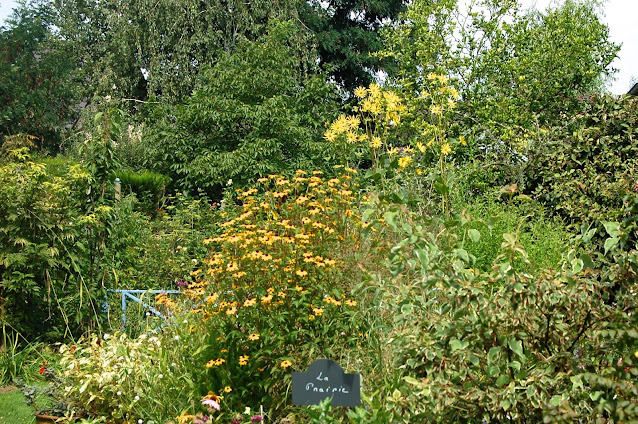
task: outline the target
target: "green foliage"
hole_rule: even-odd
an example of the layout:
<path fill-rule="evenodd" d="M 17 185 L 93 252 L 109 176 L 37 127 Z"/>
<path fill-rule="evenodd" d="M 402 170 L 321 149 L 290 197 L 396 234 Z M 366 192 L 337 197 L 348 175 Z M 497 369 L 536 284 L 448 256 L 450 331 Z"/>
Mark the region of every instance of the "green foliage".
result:
<path fill-rule="evenodd" d="M 110 234 L 111 240 L 104 253 L 103 266 L 111 276 L 110 288 L 127 289 L 175 289 L 177 282 L 191 282 L 190 272 L 197 268 L 197 260 L 206 256 L 208 250 L 203 244 L 203 240 L 218 231 L 217 226 L 221 219 L 217 211 L 204 199 L 190 199 L 180 194 L 173 198 L 169 198 L 164 210 L 160 211 L 155 220 L 137 210 L 135 198 L 127 196 L 113 206 L 114 222 Z"/>
<path fill-rule="evenodd" d="M 542 206 L 536 203 L 514 195 L 515 201 L 511 202 L 486 195 L 472 200 L 465 208 L 465 212 L 470 216 L 473 222 L 469 226 L 479 233 L 478 238 L 466 246 L 468 253 L 476 258 L 474 268 L 482 272 L 488 271 L 501 252 L 504 234 L 515 234 L 519 243 L 528 256 L 529 265 L 524 264 L 523 258 L 517 258 L 516 264 L 512 264 L 516 269 L 521 270 L 559 269 L 562 263 L 566 245 L 573 236 L 566 228 L 565 224 L 556 218 L 550 218 Z"/>
<path fill-rule="evenodd" d="M 82 194 L 91 180 L 88 172 L 78 164 L 68 163 L 63 177 L 47 175 L 47 164 L 34 161 L 25 148 L 8 151 L 0 163 L 0 321 L 7 324 L 19 332 L 30 337 L 60 335 L 64 333 L 64 321 L 70 317 L 60 315 L 59 304 L 74 299 L 79 303 L 73 302 L 73 308 L 62 310 L 77 317 L 86 312 L 88 304 L 82 297 L 86 288 L 81 281 L 68 279 L 72 275 L 77 276 L 84 229 L 82 210 Z"/>
<path fill-rule="evenodd" d="M 201 77 L 199 87 L 185 103 L 169 110 L 161 107 L 156 111 L 158 124 L 154 130 L 149 130 L 149 145 L 157 146 L 154 169 L 171 176 L 178 189 L 194 194 L 201 190 L 218 199 L 229 179 L 240 188 L 259 176 L 301 168 L 326 167 L 327 145 L 321 139 L 321 127 L 335 108 L 333 87 L 325 83 L 322 77 L 304 74 L 301 69 L 301 62 L 294 49 L 294 28 L 289 22 L 271 26 L 268 36 L 255 42 L 243 41 L 238 52 L 223 57 Z"/>
<path fill-rule="evenodd" d="M 623 199 L 636 190 L 637 147 L 634 141 L 638 132 L 638 103 L 630 97 L 620 98 L 605 96 L 582 100 L 587 104 L 587 110 L 576 118 L 576 125 L 568 126 L 564 130 L 549 134 L 548 139 L 537 146 L 526 167 L 526 190 L 577 228 L 584 223 L 621 220 L 625 205 Z"/>
<path fill-rule="evenodd" d="M 236 51 L 238 40 L 246 38 L 253 40 L 264 34 L 269 20 L 273 18 L 289 19 L 293 17 L 294 8 L 289 0 L 274 1 L 264 0 L 248 3 L 237 0 L 200 3 L 196 1 L 148 0 L 132 2 L 116 0 L 101 1 L 95 0 L 56 0 L 55 5 L 60 18 L 56 22 L 61 34 L 73 48 L 74 54 L 82 65 L 77 68 L 76 83 L 85 89 L 86 97 L 111 95 L 117 98 L 139 99 L 160 98 L 169 103 L 178 103 L 190 94 L 195 87 L 198 75 L 202 69 L 215 63 L 225 53 Z"/>
<path fill-rule="evenodd" d="M 41 352 L 46 346 L 42 343 L 31 343 L 25 342 L 24 338 L 18 333 L 8 331 L 6 322 L 1 334 L 3 338 L 0 342 L 0 386 L 5 386 L 10 384 L 15 380 L 20 379 L 30 381 L 34 380 L 36 374 L 34 372 L 41 364 L 43 356 Z"/>
<path fill-rule="evenodd" d="M 210 251 L 191 274 L 195 280 L 183 291 L 184 298 L 158 294 L 156 307 L 175 318 L 161 331 L 131 339 L 121 335 L 64 347 L 63 368 L 67 369 L 68 389 L 66 394 L 76 412 L 86 411 L 92 415 L 131 421 L 141 419 L 162 422 L 171 419 L 209 412 L 219 419 L 231 419 L 248 407 L 262 406 L 269 418 L 286 414 L 290 385 L 290 369 L 303 369 L 318 356 L 336 358 L 347 368 L 361 366 L 356 347 L 366 343 L 366 323 L 361 321 L 358 303 L 350 297 L 351 277 L 348 264 L 361 255 L 358 219 L 354 211 L 353 176 L 347 173 L 338 178 L 326 179 L 300 171 L 293 181 L 279 175 L 261 180 L 258 187 L 238 194 L 240 206 L 227 206 L 221 235 L 204 240 Z M 209 393 L 222 396 L 220 412 L 207 410 L 200 402 Z M 336 247 L 352 254 L 342 258 L 332 258 Z"/>
<path fill-rule="evenodd" d="M 121 187 L 122 195 L 135 194 L 135 196 L 140 203 L 136 208 L 153 217 L 161 206 L 161 202 L 164 197 L 166 187 L 170 180 L 167 176 L 150 171 L 135 172 L 131 171 L 121 171 L 116 174 L 121 182 Z"/>
<path fill-rule="evenodd" d="M 62 127 L 72 115 L 73 89 L 68 77 L 72 67 L 71 57 L 65 54 L 60 47 L 62 40 L 50 29 L 54 14 L 49 2 L 41 0 L 21 2 L 8 21 L 8 27 L 0 27 L 0 97 L 3 106 L 0 115 L 0 135 L 9 135 L 22 132 L 36 136 L 40 148 L 55 151 L 60 147 Z"/>
<path fill-rule="evenodd" d="M 587 420 L 605 417 L 627 420 L 636 419 L 631 405 L 636 395 L 634 357 L 638 344 L 633 311 L 635 300 L 631 292 L 636 289 L 636 254 L 613 249 L 613 266 L 597 270 L 590 257 L 571 251 L 565 268 L 559 271 L 519 272 L 514 265 L 514 257 L 528 257 L 513 234 L 503 234 L 502 252 L 490 272 L 478 272 L 470 268 L 475 261 L 465 248 L 481 239 L 466 219 L 445 223 L 445 227 L 432 233 L 433 221 L 429 227 L 395 219 L 396 215 L 386 215 L 388 223 L 406 238 L 392 250 L 389 260 L 393 280 L 377 279 L 376 297 L 380 310 L 389 310 L 384 325 L 376 330 L 386 335 L 389 346 L 386 366 L 389 374 L 398 373 L 401 381 L 387 379 L 385 405 L 376 407 L 391 414 L 391 422 L 456 422 L 461 421 L 562 422 L 581 418 Z M 459 225 L 467 234 L 466 240 L 451 236 L 448 232 Z M 618 226 L 608 225 L 611 238 L 624 232 Z M 590 238 L 583 234 L 579 240 Z"/>
<path fill-rule="evenodd" d="M 349 0 L 339 0 L 321 1 L 298 1 L 299 16 L 302 22 L 311 30 L 317 44 L 317 48 L 321 63 L 329 66 L 331 70 L 330 75 L 348 91 L 352 91 L 359 86 L 366 86 L 372 82 L 374 77 L 371 73 L 383 69 L 387 71 L 392 68 L 392 62 L 381 60 L 371 55 L 383 47 L 379 30 L 394 21 L 405 7 L 404 0 L 379 0 L 364 2 Z"/>
<path fill-rule="evenodd" d="M 613 72 L 610 67 L 619 47 L 609 41 L 608 28 L 599 20 L 596 3 L 567 1 L 543 13 L 535 12 L 520 13 L 517 0 L 477 1 L 464 14 L 456 0 L 438 2 L 416 1 L 409 6 L 401 24 L 390 28 L 386 34 L 387 49 L 380 55 L 399 61 L 399 84 L 411 92 L 421 90 L 431 72 L 442 73 L 451 77 L 462 98 L 456 119 L 462 128 L 471 129 L 470 143 L 484 146 L 483 154 L 498 161 L 517 162 L 526 151 L 528 140 L 538 137 L 541 128 L 561 124 L 567 114 L 578 112 L 583 104 L 579 100 L 582 95 L 601 91 L 601 82 Z"/>

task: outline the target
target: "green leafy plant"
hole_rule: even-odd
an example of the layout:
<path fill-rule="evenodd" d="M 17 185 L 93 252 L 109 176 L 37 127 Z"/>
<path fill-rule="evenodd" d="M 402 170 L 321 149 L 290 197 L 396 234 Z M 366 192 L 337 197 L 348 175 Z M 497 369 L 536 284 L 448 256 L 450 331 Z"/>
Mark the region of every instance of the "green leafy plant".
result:
<path fill-rule="evenodd" d="M 638 103 L 629 97 L 621 98 L 603 96 L 581 99 L 587 106 L 586 111 L 575 118 L 574 124 L 556 132 L 540 145 L 530 160 L 526 170 L 526 191 L 541 201 L 576 227 L 593 222 L 617 221 L 622 218 L 625 207 L 624 198 L 635 191 L 638 178 L 636 174 L 636 147 L 633 141 L 637 135 Z"/>

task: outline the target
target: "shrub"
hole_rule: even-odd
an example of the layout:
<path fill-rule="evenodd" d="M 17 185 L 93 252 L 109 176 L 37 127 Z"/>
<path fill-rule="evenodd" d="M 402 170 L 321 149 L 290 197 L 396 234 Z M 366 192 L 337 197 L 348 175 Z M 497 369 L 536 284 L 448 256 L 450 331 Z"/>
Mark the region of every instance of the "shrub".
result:
<path fill-rule="evenodd" d="M 468 244 L 466 248 L 470 255 L 474 255 L 476 259 L 474 268 L 484 272 L 490 269 L 501 252 L 501 245 L 504 241 L 503 234 L 516 234 L 517 239 L 528 256 L 528 267 L 520 256 L 513 266 L 520 271 L 525 270 L 530 271 L 544 269 L 559 269 L 563 261 L 565 247 L 573 236 L 559 217 L 550 218 L 542 205 L 536 202 L 519 197 L 514 203 L 496 198 L 490 193 L 470 201 L 465 210 L 472 220 L 469 226 L 481 232 L 478 242 Z M 458 234 L 461 238 L 464 234 Z"/>
<path fill-rule="evenodd" d="M 135 208 L 151 216 L 155 216 L 161 204 L 161 201 L 165 194 L 165 189 L 170 180 L 170 178 L 161 174 L 150 171 L 135 172 L 131 171 L 120 171 L 117 174 L 121 181 L 122 195 L 134 193 L 139 202 Z"/>
<path fill-rule="evenodd" d="M 473 260 L 464 248 L 480 238 L 468 221 L 460 219 L 456 223 L 466 232 L 466 241 L 445 235 L 450 229 L 431 233 L 415 225 L 390 221 L 395 229 L 404 231 L 406 239 L 393 250 L 390 263 L 395 279 L 378 281 L 377 298 L 379 310 L 389 310 L 384 326 L 375 328 L 388 343 L 385 385 L 379 395 L 382 404 L 370 404 L 371 410 L 358 410 L 353 416 L 367 417 L 380 411 L 392 422 L 558 422 L 603 419 L 630 421 L 636 418 L 635 401 L 637 397 L 635 358 L 638 342 L 634 315 L 638 257 L 634 249 L 627 254 L 627 232 L 607 223 L 608 237 L 619 244 L 608 243 L 610 267 L 598 268 L 590 257 L 570 251 L 566 266 L 558 271 L 519 272 L 513 265 L 514 257 L 528 257 L 513 234 L 505 234 L 496 266 L 488 272 L 478 272 L 471 268 Z M 593 233 L 585 231 L 577 240 L 588 241 Z"/>
<path fill-rule="evenodd" d="M 331 159 L 326 160 L 330 153 L 321 137 L 324 122 L 328 120 L 336 103 L 335 88 L 325 82 L 325 78 L 301 71 L 304 66 L 294 49 L 294 27 L 289 23 L 280 23 L 270 27 L 268 35 L 256 41 L 238 40 L 237 53 L 225 55 L 209 69 L 201 73 L 196 88 L 184 104 L 176 107 L 160 106 L 153 110 L 155 123 L 144 135 L 155 154 L 153 169 L 171 176 L 175 189 L 195 195 L 201 190 L 217 201 L 230 178 L 236 186 L 245 187 L 257 177 L 280 172 L 293 172 L 298 168 L 314 168 L 328 170 Z"/>
<path fill-rule="evenodd" d="M 50 175 L 47 162 L 36 162 L 24 147 L 7 151 L 6 156 L 0 158 L 0 322 L 7 325 L 30 340 L 37 337 L 56 338 L 72 327 L 85 325 L 88 316 L 95 305 L 94 288 L 79 276 L 83 263 L 81 258 L 85 247 L 87 226 L 98 221 L 84 215 L 82 199 L 90 178 L 86 169 L 75 163 L 56 164 L 57 172 L 64 176 Z"/>
<path fill-rule="evenodd" d="M 638 133 L 638 102 L 630 96 L 619 98 L 611 96 L 590 99 L 589 110 L 576 118 L 581 127 L 572 132 L 572 126 L 567 126 L 564 131 L 557 131 L 556 135 L 537 147 L 537 152 L 530 158 L 526 171 L 526 191 L 538 199 L 578 228 L 581 224 L 596 221 L 612 221 L 621 219 L 624 207 L 623 198 L 634 191 L 638 177 L 635 173 L 638 162 L 638 147 L 633 141 Z"/>
<path fill-rule="evenodd" d="M 278 174 L 259 179 L 259 186 L 238 194 L 241 214 L 223 224 L 223 234 L 205 241 L 213 249 L 202 268 L 193 272 L 199 278 L 185 293 L 198 305 L 192 313 L 202 321 L 193 325 L 192 331 L 206 334 L 205 346 L 197 358 L 205 372 L 203 381 L 217 385 L 216 393 L 225 388 L 224 403 L 230 411 L 242 411 L 245 406 L 263 405 L 270 417 L 281 413 L 287 403 L 290 380 L 289 369 L 303 369 L 319 356 L 338 359 L 346 368 L 358 368 L 361 364 L 352 350 L 365 338 L 365 323 L 352 320 L 359 307 L 350 292 L 353 280 L 348 273 L 348 258 L 360 248 L 360 223 L 356 210 L 355 183 L 350 172 L 330 180 L 300 171 L 290 180 Z"/>
<path fill-rule="evenodd" d="M 277 174 L 259 180 L 258 187 L 237 193 L 238 206 L 228 205 L 222 213 L 228 220 L 221 224 L 222 233 L 204 240 L 210 252 L 191 273 L 192 282 L 184 289 L 185 301 L 163 295 L 157 297 L 157 307 L 173 318 L 161 330 L 132 339 L 120 334 L 105 340 L 96 338 L 63 349 L 69 382 L 68 396 L 77 412 L 121 420 L 138 420 L 164 422 L 169 419 L 192 423 L 198 413 L 209 413 L 199 400 L 216 400 L 221 411 L 213 411 L 217 419 L 232 419 L 247 408 L 262 407 L 271 420 L 286 414 L 291 381 L 290 369 L 304 369 L 319 356 L 336 359 L 347 369 L 361 369 L 363 360 L 356 350 L 367 338 L 367 323 L 360 319 L 359 305 L 350 292 L 353 282 L 360 278 L 355 264 L 361 250 L 361 229 L 367 225 L 358 218 L 353 169 L 346 174 L 329 179 L 299 171 L 292 179 Z"/>

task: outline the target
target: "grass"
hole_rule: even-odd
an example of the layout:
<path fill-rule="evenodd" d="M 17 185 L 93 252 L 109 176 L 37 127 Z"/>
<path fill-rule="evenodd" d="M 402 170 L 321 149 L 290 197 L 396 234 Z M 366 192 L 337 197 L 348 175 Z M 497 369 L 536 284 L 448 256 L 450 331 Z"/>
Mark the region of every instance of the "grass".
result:
<path fill-rule="evenodd" d="M 0 387 L 0 423 L 13 424 L 33 424 L 35 421 L 33 411 L 25 403 L 22 393 L 16 388 L 12 386 L 7 386 L 5 387 Z"/>

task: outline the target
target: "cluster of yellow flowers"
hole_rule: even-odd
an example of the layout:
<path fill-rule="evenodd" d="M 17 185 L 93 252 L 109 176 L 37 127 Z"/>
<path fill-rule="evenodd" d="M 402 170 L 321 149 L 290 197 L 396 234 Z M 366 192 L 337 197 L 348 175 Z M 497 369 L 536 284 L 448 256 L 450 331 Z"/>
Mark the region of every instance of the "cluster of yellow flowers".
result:
<path fill-rule="evenodd" d="M 325 139 L 331 142 L 362 143 L 367 143 L 369 148 L 375 150 L 383 147 L 384 133 L 400 124 L 402 114 L 406 112 L 406 108 L 400 96 L 391 90 L 382 90 L 378 85 L 373 83 L 368 88 L 358 87 L 354 92 L 359 101 L 358 105 L 352 110 L 360 116 L 350 116 L 342 115 L 330 125 L 324 135 Z"/>
<path fill-rule="evenodd" d="M 457 102 L 460 96 L 455 87 L 449 84 L 450 80 L 447 76 L 435 73 L 429 73 L 427 78 L 429 89 L 421 91 L 419 101 L 423 102 L 431 116 L 430 122 L 425 122 L 422 129 L 422 134 L 423 138 L 429 140 L 426 144 L 418 141 L 416 146 L 419 151 L 424 152 L 430 147 L 438 151 L 442 157 L 447 156 L 452 153 L 452 144 L 447 140 L 445 114 L 454 110 Z M 465 139 L 461 137 L 459 140 L 460 144 L 466 145 Z"/>
<path fill-rule="evenodd" d="M 345 168 L 341 176 L 325 179 L 320 171 L 308 172 L 299 169 L 293 177 L 274 175 L 258 179 L 258 187 L 237 192 L 238 207 L 236 212 L 229 208 L 229 219 L 221 225 L 222 234 L 204 240 L 211 250 L 209 256 L 201 261 L 202 267 L 191 274 L 198 281 L 187 286 L 184 293 L 197 308 L 191 312 L 201 315 L 203 323 L 212 317 L 240 330 L 239 347 L 212 350 L 205 368 L 224 376 L 223 369 L 239 366 L 242 373 L 257 368 L 261 373 L 268 366 L 291 367 L 292 361 L 279 357 L 265 359 L 260 350 L 269 343 L 273 336 L 272 332 L 257 324 L 265 314 L 281 313 L 289 316 L 291 310 L 297 310 L 300 317 L 307 316 L 309 322 L 319 318 L 328 310 L 336 312 L 336 308 L 352 308 L 357 306 L 357 301 L 344 297 L 325 296 L 328 285 L 341 262 L 332 246 L 339 245 L 357 246 L 360 229 L 370 223 L 361 223 L 358 212 L 356 169 Z M 317 307 L 322 301 L 325 307 Z M 296 325 L 304 325 L 303 320 Z"/>

